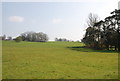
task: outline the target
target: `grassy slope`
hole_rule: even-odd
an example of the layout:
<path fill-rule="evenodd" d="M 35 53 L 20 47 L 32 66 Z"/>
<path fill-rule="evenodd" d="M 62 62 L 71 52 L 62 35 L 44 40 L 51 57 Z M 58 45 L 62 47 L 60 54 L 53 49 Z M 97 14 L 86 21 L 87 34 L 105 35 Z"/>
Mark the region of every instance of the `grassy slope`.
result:
<path fill-rule="evenodd" d="M 113 78 L 111 79 L 117 78 L 118 74 L 118 54 L 113 52 L 114 53 L 106 52 L 96 52 L 88 49 L 82 48 L 76 48 L 78 49 L 82 49 L 82 51 L 73 50 L 67 47 L 81 46 L 83 45 L 82 43 L 72 42 L 49 42 L 45 43 L 33 42 L 23 42 L 17 43 L 12 41 L 12 42 L 7 41 L 3 41 L 3 79 L 102 79 Z"/>

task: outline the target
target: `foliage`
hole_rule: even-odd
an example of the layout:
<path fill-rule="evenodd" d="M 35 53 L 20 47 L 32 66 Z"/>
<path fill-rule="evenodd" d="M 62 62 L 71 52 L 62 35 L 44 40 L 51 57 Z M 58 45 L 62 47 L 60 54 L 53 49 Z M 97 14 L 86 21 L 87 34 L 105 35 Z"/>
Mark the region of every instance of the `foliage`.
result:
<path fill-rule="evenodd" d="M 33 32 L 24 32 L 26 33 L 22 33 L 21 36 L 23 41 L 27 41 L 36 42 L 47 42 L 48 41 L 48 37 L 47 34 L 40 32 L 39 33 Z"/>
<path fill-rule="evenodd" d="M 22 37 L 20 36 L 19 36 L 15 38 L 15 41 L 18 42 L 22 41 Z"/>
<path fill-rule="evenodd" d="M 12 40 L 12 37 L 10 36 L 6 37 L 6 35 L 2 35 L 4 36 L 0 36 L 0 40 Z"/>
<path fill-rule="evenodd" d="M 119 11 L 117 14 L 116 16 L 116 14 L 105 18 L 105 19 L 95 23 L 94 22 L 94 26 L 92 22 L 92 25 L 87 25 L 89 26 L 91 26 L 87 28 L 86 31 L 84 38 L 83 37 L 82 42 L 84 42 L 88 47 L 100 49 L 107 49 L 109 50 L 111 48 L 115 48 L 115 50 L 120 50 L 120 41 L 119 43 L 120 39 L 120 27 L 119 29 L 120 25 L 120 19 L 115 19 L 120 17 L 120 11 L 120 10 L 116 10 Z M 90 17 L 87 19 L 91 20 L 95 20 L 94 17 Z"/>
<path fill-rule="evenodd" d="M 55 41 L 70 41 L 65 38 L 55 38 Z"/>
<path fill-rule="evenodd" d="M 2 38 L 2 40 L 6 40 L 6 35 L 3 35 Z"/>

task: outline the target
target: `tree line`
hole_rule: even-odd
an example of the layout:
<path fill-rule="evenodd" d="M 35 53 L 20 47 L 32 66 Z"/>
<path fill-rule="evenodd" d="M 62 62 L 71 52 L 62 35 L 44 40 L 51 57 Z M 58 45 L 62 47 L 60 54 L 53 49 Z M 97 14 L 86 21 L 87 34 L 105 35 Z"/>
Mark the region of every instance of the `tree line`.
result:
<path fill-rule="evenodd" d="M 48 37 L 47 34 L 46 34 L 42 32 L 37 32 L 39 33 L 33 32 L 24 32 L 26 33 L 22 33 L 20 37 L 22 38 L 22 41 L 26 41 L 37 42 L 47 42 L 48 41 Z"/>
<path fill-rule="evenodd" d="M 2 35 L 4 36 L 0 36 L 0 40 L 12 40 L 12 37 L 10 36 L 6 37 L 6 35 Z"/>
<path fill-rule="evenodd" d="M 42 32 L 37 32 L 39 33 L 33 32 L 25 32 L 23 33 L 19 36 L 13 39 L 11 38 L 13 37 L 8 36 L 10 37 L 6 38 L 6 35 L 1 36 L 0 39 L 3 40 L 15 40 L 17 42 L 24 41 L 37 42 L 47 42 L 48 40 L 48 35 Z"/>
<path fill-rule="evenodd" d="M 82 42 L 86 44 L 86 46 L 91 48 L 98 49 L 105 49 L 110 50 L 112 47 L 112 49 L 120 51 L 120 10 L 115 9 L 115 11 L 111 12 L 111 16 L 106 17 L 104 20 L 99 20 L 97 15 L 90 13 L 88 17 L 88 21 L 87 23 L 88 27 L 87 27 L 85 35 L 82 40 Z"/>
<path fill-rule="evenodd" d="M 59 41 L 70 42 L 75 42 L 75 41 L 66 39 L 67 38 L 55 38 L 55 41 Z M 77 40 L 78 43 L 80 41 L 78 40 Z"/>

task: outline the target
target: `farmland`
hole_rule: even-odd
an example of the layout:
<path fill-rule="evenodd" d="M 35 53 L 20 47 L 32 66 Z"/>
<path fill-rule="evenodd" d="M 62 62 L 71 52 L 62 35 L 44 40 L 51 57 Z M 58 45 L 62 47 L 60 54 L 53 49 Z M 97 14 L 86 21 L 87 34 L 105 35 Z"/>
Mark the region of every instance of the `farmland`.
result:
<path fill-rule="evenodd" d="M 75 42 L 19 42 L 19 43 L 12 41 L 3 41 L 2 46 L 2 64 L 3 62 L 2 71 L 3 71 L 2 75 L 3 79 L 117 79 L 118 77 L 118 53 L 113 51 L 103 51 L 97 50 L 97 51 L 83 47 L 84 45 L 83 43 Z"/>

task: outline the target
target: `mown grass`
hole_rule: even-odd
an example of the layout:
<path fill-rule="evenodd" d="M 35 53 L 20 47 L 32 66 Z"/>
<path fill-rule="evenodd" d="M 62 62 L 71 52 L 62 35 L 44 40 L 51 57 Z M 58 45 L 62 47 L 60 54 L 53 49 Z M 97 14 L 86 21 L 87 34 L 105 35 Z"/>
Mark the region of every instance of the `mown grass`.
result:
<path fill-rule="evenodd" d="M 91 51 L 91 49 L 83 48 L 75 48 L 78 50 L 72 49 L 70 48 L 73 47 L 81 47 L 85 44 L 77 42 L 45 42 L 47 43 L 41 42 L 23 42 L 17 43 L 13 41 L 3 41 L 2 48 L 2 55 L 3 71 L 2 75 L 3 79 L 117 79 L 118 77 L 118 53 L 114 52 L 111 52 Z"/>

